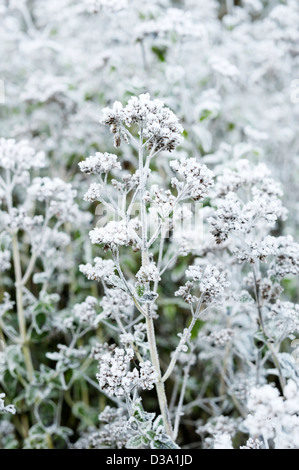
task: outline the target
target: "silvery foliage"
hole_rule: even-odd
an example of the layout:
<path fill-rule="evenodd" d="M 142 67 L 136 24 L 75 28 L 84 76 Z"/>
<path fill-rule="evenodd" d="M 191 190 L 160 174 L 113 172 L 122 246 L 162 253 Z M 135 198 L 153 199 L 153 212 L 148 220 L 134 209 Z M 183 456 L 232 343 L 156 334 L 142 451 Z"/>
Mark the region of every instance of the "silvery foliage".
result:
<path fill-rule="evenodd" d="M 298 147 L 297 126 L 298 108 L 298 3 L 294 0 L 279 1 L 243 0 L 241 7 L 225 1 L 166 0 L 152 1 L 56 0 L 49 2 L 7 0 L 0 5 L 2 56 L 0 78 L 4 85 L 5 99 L 0 101 L 1 128 L 0 155 L 0 447 L 47 448 L 162 448 L 194 445 L 201 448 L 298 448 L 298 365 L 294 347 L 298 333 L 298 203 L 297 199 Z M 151 323 L 154 327 L 159 363 L 154 353 Z M 168 413 L 161 413 L 161 400 L 167 401 Z M 99 108 L 104 108 L 101 119 L 99 127 Z M 94 208 L 98 218 L 89 217 Z"/>

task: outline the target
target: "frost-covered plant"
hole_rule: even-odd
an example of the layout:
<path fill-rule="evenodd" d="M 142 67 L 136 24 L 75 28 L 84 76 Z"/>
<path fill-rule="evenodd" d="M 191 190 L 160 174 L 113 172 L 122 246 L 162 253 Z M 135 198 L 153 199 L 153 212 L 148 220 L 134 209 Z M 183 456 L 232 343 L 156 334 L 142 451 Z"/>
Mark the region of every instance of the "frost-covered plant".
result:
<path fill-rule="evenodd" d="M 116 101 L 112 109 L 104 109 L 102 123 L 110 126 L 110 130 L 115 136 L 115 146 L 119 147 L 123 139 L 127 145 L 131 140 L 138 153 L 138 166 L 125 176 L 118 171 L 122 168 L 115 155 L 98 153 L 79 164 L 82 172 L 97 175 L 99 182 L 91 186 L 85 198 L 93 201 L 94 197 L 90 198 L 91 190 L 97 200 L 109 209 L 113 208 L 117 220 L 108 222 L 104 227 L 97 227 L 90 232 L 91 243 L 102 245 L 105 251 L 110 251 L 114 263 L 110 270 L 115 274 L 105 275 L 105 270 L 94 276 L 101 281 L 105 292 L 108 284 L 112 285 L 109 295 L 114 298 L 114 289 L 128 296 L 136 308 L 135 312 L 131 309 L 130 316 L 120 315 L 122 307 L 121 297 L 116 293 L 116 298 L 120 303 L 116 307 L 114 316 L 120 332 L 133 347 L 126 351 L 116 348 L 114 354 L 106 353 L 101 357 L 98 378 L 100 387 L 112 395 L 129 397 L 132 390 L 137 388 L 151 389 L 155 383 L 161 413 L 165 431 L 169 438 L 173 438 L 173 433 L 159 358 L 154 327 L 154 319 L 157 315 L 157 307 L 155 302 L 158 297 L 158 289 L 163 269 L 166 270 L 164 243 L 165 239 L 165 230 L 173 220 L 174 207 L 181 201 L 192 195 L 195 190 L 193 180 L 202 173 L 203 186 L 211 181 L 211 175 L 205 172 L 205 168 L 191 161 L 189 172 L 183 172 L 184 181 L 180 183 L 176 178 L 172 178 L 172 184 L 176 189 L 176 196 L 169 191 L 165 200 L 163 196 L 164 187 L 155 186 L 155 202 L 159 199 L 158 205 L 168 205 L 163 214 L 158 213 L 158 222 L 154 233 L 150 234 L 150 220 L 148 206 L 149 197 L 146 192 L 151 193 L 148 183 L 151 165 L 158 154 L 164 150 L 172 151 L 181 141 L 182 128 L 176 116 L 158 100 L 151 100 L 149 94 L 144 94 L 137 97 L 132 97 L 125 107 Z M 128 277 L 120 263 L 120 249 L 130 245 L 134 246 L 134 251 L 140 253 L 139 270 Z M 144 318 L 147 341 L 141 349 L 132 333 L 134 324 Z M 113 185 L 118 187 L 122 200 L 121 207 L 118 207 L 118 200 L 107 185 L 109 171 L 119 179 L 113 179 Z M 136 368 L 128 371 L 128 365 L 134 356 L 134 348 L 140 364 L 140 372 Z M 81 267 L 87 277 L 92 278 L 93 267 Z M 139 204 L 140 216 L 132 218 L 133 205 Z M 129 131 L 135 124 L 138 130 L 135 136 Z M 129 178 L 133 184 L 125 185 Z M 97 257 L 95 267 L 99 262 Z M 172 203 L 167 203 L 170 198 Z M 101 264 L 106 264 L 102 259 Z"/>
<path fill-rule="evenodd" d="M 247 160 L 241 160 L 233 167 L 221 171 L 213 188 L 213 173 L 193 158 L 170 161 L 170 168 L 180 177 L 171 177 L 161 186 L 155 182 L 161 180 L 155 169 L 155 159 L 165 158 L 162 150 L 174 150 L 169 145 L 169 140 L 180 143 L 179 133 L 181 129 L 170 111 L 163 111 L 163 104 L 147 95 L 131 98 L 125 108 L 118 102 L 110 109 L 105 109 L 102 123 L 110 125 L 110 130 L 115 136 L 115 146 L 119 147 L 123 139 L 138 156 L 138 166 L 129 168 L 128 174 L 121 172 L 116 155 L 108 157 L 114 164 L 103 167 L 108 154 L 97 154 L 79 164 L 81 171 L 98 176 L 98 182 L 91 185 L 96 200 L 113 212 L 116 219 L 90 231 L 90 241 L 112 255 L 110 259 L 96 258 L 94 265 L 83 265 L 80 269 L 87 277 L 101 282 L 104 292 L 122 292 L 131 299 L 130 316 L 122 312 L 122 304 L 117 308 L 119 293 L 115 295 L 115 314 L 110 316 L 119 331 L 119 341 L 130 349 L 108 346 L 96 356 L 100 361 L 98 377 L 100 388 L 112 396 L 124 396 L 134 405 L 140 388 L 150 389 L 155 384 L 164 431 L 174 442 L 178 438 L 180 420 L 191 368 L 196 362 L 196 350 L 201 351 L 198 357 L 215 363 L 220 373 L 220 395 L 227 394 L 232 404 L 240 399 L 235 391 L 235 366 L 236 356 L 244 362 L 243 366 L 254 376 L 256 384 L 264 383 L 269 372 L 269 363 L 273 364 L 271 371 L 277 374 L 282 392 L 285 386 L 284 360 L 279 351 L 282 342 L 296 332 L 296 322 L 291 313 L 287 314 L 290 321 L 279 320 L 283 309 L 279 298 L 282 291 L 281 282 L 285 277 L 298 274 L 298 245 L 289 237 L 268 235 L 278 219 L 286 219 L 286 211 L 281 202 L 282 191 L 263 164 L 253 168 Z M 175 223 L 176 206 L 184 200 L 203 200 L 208 194 L 211 202 L 204 209 L 211 234 L 201 246 L 192 250 L 197 257 L 185 272 L 187 280 L 173 295 L 182 298 L 190 308 L 189 325 L 179 335 L 180 339 L 163 373 L 157 343 L 155 324 L 164 322 L 159 310 L 159 300 L 163 291 L 163 277 L 182 253 L 179 247 L 183 240 L 176 238 Z M 175 370 L 181 369 L 184 377 L 174 414 L 170 413 L 165 386 Z M 214 435 L 214 448 L 232 447 L 228 432 L 217 431 Z M 133 272 L 122 260 L 123 252 L 130 246 L 137 255 L 137 266 Z M 145 359 L 152 380 L 146 386 L 140 386 L 140 378 L 145 366 Z M 143 325 L 147 342 L 138 342 L 134 332 L 136 325 Z M 150 217 L 156 204 L 157 225 L 154 229 L 150 223 Z M 140 372 L 128 366 L 135 355 L 139 362 Z M 196 323 L 200 318 L 203 326 L 199 334 L 194 334 Z M 154 128 L 154 132 L 148 131 L 156 115 L 160 116 Z M 219 351 L 213 359 L 204 352 L 215 349 Z M 132 213 L 133 204 L 138 205 L 138 216 Z M 198 232 L 193 232 L 195 239 L 200 240 Z M 134 185 L 126 185 L 127 181 L 135 181 Z M 161 143 L 161 131 L 166 139 Z M 185 257 L 191 251 L 185 248 Z"/>
<path fill-rule="evenodd" d="M 154 0 L 150 1 L 54 0 L 50 2 L 5 0 L 0 6 L 1 29 L 0 98 L 1 135 L 0 172 L 0 393 L 5 392 L 5 401 L 14 405 L 17 413 L 0 415 L 0 447 L 72 447 L 120 448 L 188 446 L 207 448 L 233 448 L 297 447 L 295 423 L 297 412 L 272 413 L 273 433 L 268 437 L 260 409 L 250 397 L 272 384 L 274 409 L 286 401 L 289 384 L 298 384 L 296 339 L 298 335 L 298 131 L 298 2 L 294 0 L 243 0 L 238 2 L 219 0 Z M 149 324 L 154 323 L 159 365 L 156 360 Z M 90 213 L 94 208 L 97 218 L 88 240 Z M 98 126 L 99 108 L 106 108 L 101 119 L 112 131 L 112 140 L 106 126 Z M 260 423 L 258 430 L 248 425 L 250 415 Z M 280 419 L 288 423 L 282 431 L 276 422 Z M 86 177 L 94 181 L 86 192 Z M 168 411 L 162 412 L 166 396 Z"/>
<path fill-rule="evenodd" d="M 8 413 L 15 414 L 16 411 L 14 406 L 12 405 L 6 405 L 5 407 L 4 401 L 5 395 L 6 394 L 2 393 L 0 395 L 0 413 Z"/>
<path fill-rule="evenodd" d="M 51 438 L 45 431 L 42 416 L 53 412 L 52 399 L 58 374 L 45 365 L 47 351 L 45 341 L 57 328 L 53 315 L 57 310 L 64 286 L 69 282 L 69 273 L 74 267 L 72 258 L 65 253 L 71 242 L 69 224 L 75 225 L 88 219 L 80 212 L 75 200 L 76 192 L 69 183 L 65 183 L 62 179 L 37 176 L 47 165 L 45 154 L 36 151 L 27 141 L 1 138 L 0 143 L 0 210 L 2 287 L 0 309 L 0 327 L 1 353 L 0 376 L 2 387 L 17 406 L 9 405 L 5 407 L 2 399 L 0 405 L 2 411 L 17 413 L 24 417 L 29 412 L 30 419 L 39 416 L 38 424 L 41 428 L 41 441 L 38 445 L 50 446 Z M 31 436 L 33 445 L 36 435 L 34 425 L 29 431 L 30 421 L 21 432 L 22 439 L 32 433 L 35 437 Z M 87 312 L 78 319 L 80 324 L 86 322 Z M 92 320 L 88 315 L 88 330 Z M 53 433 L 56 428 L 53 423 Z"/>

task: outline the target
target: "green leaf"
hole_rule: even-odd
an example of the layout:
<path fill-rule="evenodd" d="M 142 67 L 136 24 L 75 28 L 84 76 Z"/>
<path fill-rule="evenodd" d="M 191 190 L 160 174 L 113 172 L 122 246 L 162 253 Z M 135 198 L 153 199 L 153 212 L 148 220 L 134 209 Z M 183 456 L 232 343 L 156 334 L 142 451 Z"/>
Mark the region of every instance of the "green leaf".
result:
<path fill-rule="evenodd" d="M 36 413 L 39 418 L 41 424 L 46 428 L 53 426 L 55 422 L 56 410 L 56 406 L 54 402 L 50 401 L 44 401 L 38 405 L 37 410 L 36 408 Z"/>
<path fill-rule="evenodd" d="M 126 445 L 126 448 L 131 449 L 137 449 L 141 447 L 143 443 L 142 440 L 142 436 L 138 435 L 137 436 L 133 436 L 133 437 L 129 439 Z"/>
<path fill-rule="evenodd" d="M 205 323 L 203 320 L 198 319 L 195 324 L 192 330 L 191 335 L 191 340 L 196 339 L 200 330 L 201 330 Z"/>
<path fill-rule="evenodd" d="M 164 62 L 165 62 L 166 58 L 167 48 L 166 46 L 152 46 L 152 52 L 158 57 L 159 61 Z"/>

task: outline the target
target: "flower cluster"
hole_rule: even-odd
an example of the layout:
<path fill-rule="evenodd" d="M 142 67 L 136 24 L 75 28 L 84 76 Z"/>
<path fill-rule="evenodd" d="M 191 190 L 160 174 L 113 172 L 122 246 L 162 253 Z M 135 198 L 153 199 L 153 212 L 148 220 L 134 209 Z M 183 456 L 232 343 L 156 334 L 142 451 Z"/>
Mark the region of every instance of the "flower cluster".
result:
<path fill-rule="evenodd" d="M 109 153 L 102 153 L 98 152 L 93 156 L 91 156 L 82 162 L 79 163 L 79 167 L 82 172 L 88 174 L 96 174 L 98 175 L 105 174 L 113 170 L 121 169 L 121 165 L 117 160 L 117 155 Z"/>
<path fill-rule="evenodd" d="M 138 221 L 134 220 L 130 220 L 127 224 L 126 221 L 112 221 L 108 223 L 105 227 L 97 227 L 90 231 L 90 239 L 93 244 L 102 244 L 112 249 L 116 246 L 126 246 L 132 244 L 136 241 L 137 238 L 135 230 L 139 227 Z"/>
<path fill-rule="evenodd" d="M 129 393 L 135 386 L 148 390 L 152 389 L 156 380 L 156 374 L 149 361 L 140 364 L 140 373 L 136 367 L 131 372 L 129 369 L 129 365 L 134 356 L 134 352 L 130 347 L 125 350 L 120 348 L 115 348 L 113 354 L 109 352 L 105 353 L 101 358 L 99 372 L 97 376 L 100 386 L 104 390 L 110 395 L 120 397 Z"/>
<path fill-rule="evenodd" d="M 125 291 L 119 288 L 114 287 L 113 289 L 106 289 L 106 295 L 103 296 L 100 302 L 100 306 L 102 307 L 102 311 L 101 316 L 105 318 L 112 318 L 116 320 L 123 317 L 129 317 L 132 313 L 134 305 L 133 301 L 130 295 Z"/>
<path fill-rule="evenodd" d="M 139 282 L 143 284 L 149 282 L 159 281 L 161 279 L 157 267 L 154 262 L 149 262 L 146 266 L 142 266 L 137 273 L 136 276 Z"/>
<path fill-rule="evenodd" d="M 270 177 L 270 172 L 266 165 L 262 163 L 253 166 L 247 159 L 243 159 L 236 162 L 233 168 L 224 168 L 222 172 L 218 177 L 215 186 L 215 191 L 218 196 L 225 196 L 231 192 L 237 192 L 240 188 L 244 187 L 248 190 L 254 186 L 260 185 L 263 190 L 270 195 L 282 196 L 283 194 L 280 184 Z"/>
<path fill-rule="evenodd" d="M 174 294 L 177 295 L 182 295 L 185 301 L 189 303 L 199 300 L 199 296 L 193 296 L 189 293 L 193 287 L 195 282 L 197 283 L 200 293 L 200 298 L 202 302 L 209 303 L 218 298 L 224 293 L 225 289 L 229 284 L 227 280 L 227 272 L 217 268 L 216 266 L 208 265 L 203 269 L 198 265 L 193 265 L 188 268 L 185 275 L 192 281 L 189 281 Z"/>
<path fill-rule="evenodd" d="M 85 301 L 79 304 L 76 304 L 73 309 L 73 313 L 75 317 L 79 322 L 80 323 L 88 325 L 93 325 L 91 326 L 96 327 L 98 322 L 98 316 L 96 311 L 96 307 L 98 303 L 97 299 L 95 297 L 89 296 L 85 299 Z"/>
<path fill-rule="evenodd" d="M 174 295 L 177 296 L 181 296 L 184 300 L 186 302 L 189 304 L 193 304 L 192 303 L 197 301 L 199 299 L 196 296 L 191 294 L 191 292 L 194 286 L 194 283 L 190 281 L 187 281 L 185 285 L 180 287 L 175 293 Z"/>
<path fill-rule="evenodd" d="M 0 272 L 3 272 L 9 269 L 10 269 L 11 265 L 10 260 L 11 256 L 10 255 L 10 251 L 8 250 L 3 250 L 5 251 L 0 251 Z"/>
<path fill-rule="evenodd" d="M 245 243 L 248 248 L 246 249 L 235 249 L 234 256 L 241 262 L 246 261 L 253 264 L 258 260 L 263 262 L 267 261 L 267 257 L 275 255 L 277 252 L 277 247 L 278 245 L 277 238 L 270 236 L 266 236 L 264 239 L 258 242 L 255 240 L 248 238 L 245 239 Z"/>
<path fill-rule="evenodd" d="M 234 334 L 234 331 L 230 328 L 224 328 L 226 329 L 222 329 L 219 331 L 215 331 L 209 335 L 206 339 L 208 342 L 217 347 L 221 347 L 225 345 L 230 342 Z"/>
<path fill-rule="evenodd" d="M 180 181 L 176 178 L 172 178 L 171 183 L 174 188 L 176 188 L 180 197 L 191 198 L 196 201 L 200 200 L 207 196 L 209 188 L 213 185 L 213 172 L 204 165 L 197 162 L 195 158 L 183 158 L 180 160 L 175 160 L 169 163 L 171 167 L 184 181 Z"/>
<path fill-rule="evenodd" d="M 205 442 L 207 447 L 215 449 L 233 449 L 231 438 L 232 438 L 238 428 L 239 422 L 240 421 L 226 416 L 220 415 L 214 418 L 210 418 L 207 423 L 203 425 L 201 424 L 197 427 L 196 432 L 201 435 L 208 434 L 213 437 L 206 437 Z"/>
<path fill-rule="evenodd" d="M 269 310 L 267 313 L 267 319 L 274 323 L 276 328 L 281 336 L 282 331 L 286 335 L 291 335 L 292 339 L 294 333 L 299 332 L 299 305 L 291 302 L 284 302 L 279 299 L 277 299 L 275 303 L 271 303 L 269 306 Z"/>
<path fill-rule="evenodd" d="M 144 197 L 145 201 L 152 203 L 151 207 L 151 211 L 157 212 L 160 217 L 164 218 L 168 217 L 173 210 L 176 202 L 176 197 L 172 194 L 170 190 L 165 190 L 157 185 L 152 185 L 149 192 L 147 191 Z"/>
<path fill-rule="evenodd" d="M 112 108 L 104 108 L 103 113 L 102 124 L 109 125 L 111 131 L 115 136 L 115 146 L 119 147 L 122 139 L 128 143 L 128 138 L 124 126 L 130 127 L 134 124 L 139 124 L 142 133 L 141 137 L 146 139 L 148 148 L 156 152 L 162 150 L 172 151 L 181 143 L 182 139 L 181 135 L 183 129 L 174 113 L 164 106 L 163 102 L 159 100 L 151 100 L 150 95 L 148 93 L 139 95 L 139 97 L 131 97 L 127 104 L 124 108 L 120 102 L 115 102 Z"/>
<path fill-rule="evenodd" d="M 29 183 L 29 170 L 42 168 L 46 166 L 45 154 L 42 152 L 36 152 L 27 140 L 22 140 L 18 142 L 13 139 L 8 139 L 0 138 L 0 168 L 11 171 L 15 175 L 16 183 L 24 185 Z"/>
<path fill-rule="evenodd" d="M 263 444 L 262 441 L 261 441 L 258 439 L 249 438 L 247 441 L 245 446 L 240 446 L 240 449 L 251 449 L 256 450 L 261 448 Z"/>
<path fill-rule="evenodd" d="M 79 212 L 77 205 L 73 202 L 77 194 L 77 191 L 73 189 L 71 184 L 66 183 L 59 178 L 50 179 L 49 177 L 38 177 L 33 179 L 32 184 L 28 190 L 28 194 L 33 202 L 35 200 L 49 204 L 49 216 L 52 217 L 54 216 L 63 222 L 73 222 L 78 220 Z"/>
<path fill-rule="evenodd" d="M 277 238 L 275 258 L 276 262 L 272 273 L 280 278 L 283 278 L 290 275 L 299 275 L 299 244 L 293 241 L 292 236 L 283 236 Z"/>
<path fill-rule="evenodd" d="M 299 418 L 298 395 L 297 385 L 293 380 L 289 380 L 284 389 L 284 397 L 280 396 L 278 389 L 268 384 L 258 388 L 252 388 L 247 405 L 249 413 L 243 424 L 251 436 L 262 436 L 268 446 L 268 440 L 273 439 L 277 449 L 299 448 Z"/>
<path fill-rule="evenodd" d="M 102 280 L 107 281 L 110 276 L 114 275 L 115 270 L 116 268 L 113 261 L 109 259 L 104 259 L 97 256 L 94 260 L 94 266 L 90 263 L 80 265 L 79 270 L 90 280 L 94 280 L 98 281 Z"/>
<path fill-rule="evenodd" d="M 209 221 L 212 227 L 212 232 L 218 245 L 226 240 L 231 232 L 247 233 L 252 229 L 253 225 L 258 223 L 262 218 L 270 227 L 274 226 L 276 221 L 280 218 L 284 220 L 286 215 L 286 211 L 281 202 L 276 196 L 271 196 L 255 188 L 252 189 L 253 199 L 243 205 L 241 201 L 235 193 L 230 192 L 222 199 L 218 201 L 218 206 L 214 217 L 210 217 Z"/>

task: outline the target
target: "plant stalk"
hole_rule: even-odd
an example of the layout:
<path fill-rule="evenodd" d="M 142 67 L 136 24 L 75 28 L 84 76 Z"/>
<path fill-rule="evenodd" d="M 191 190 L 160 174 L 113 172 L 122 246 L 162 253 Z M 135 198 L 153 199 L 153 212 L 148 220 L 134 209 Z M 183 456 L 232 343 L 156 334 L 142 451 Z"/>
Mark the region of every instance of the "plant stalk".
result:
<path fill-rule="evenodd" d="M 173 440 L 173 433 L 164 384 L 162 380 L 159 357 L 156 344 L 154 325 L 150 312 L 150 305 L 147 303 L 146 327 L 151 359 L 152 364 L 157 374 L 156 388 L 159 405 L 164 425 L 165 431 Z M 144 199 L 144 190 L 146 185 L 147 173 L 147 169 L 144 168 L 143 156 L 143 130 L 142 127 L 140 131 L 139 150 L 139 160 L 140 182 L 140 194 L 141 214 L 142 236 L 142 267 L 146 266 L 149 262 L 148 247 L 148 234 L 146 214 L 146 207 Z"/>
<path fill-rule="evenodd" d="M 12 248 L 15 277 L 16 298 L 17 312 L 18 322 L 20 335 L 20 339 L 22 344 L 22 349 L 29 382 L 32 382 L 33 378 L 34 371 L 27 335 L 26 328 L 26 324 L 23 306 L 22 279 L 20 255 L 17 236 L 16 234 L 13 234 L 12 239 Z"/>

